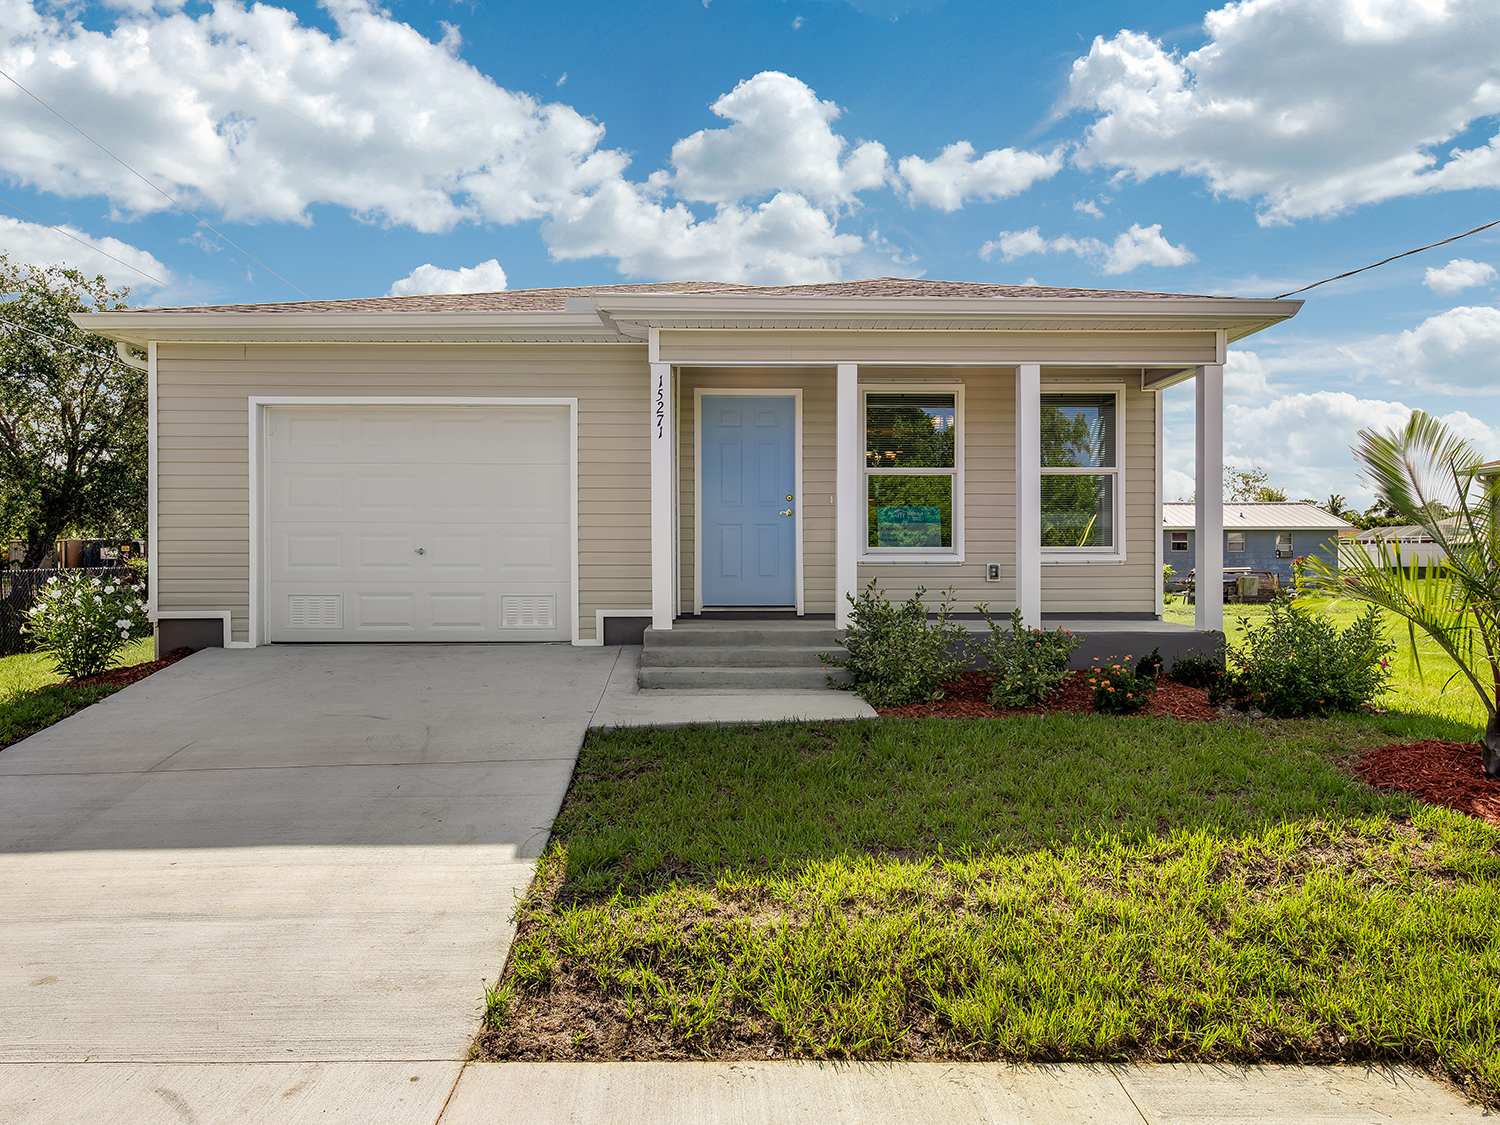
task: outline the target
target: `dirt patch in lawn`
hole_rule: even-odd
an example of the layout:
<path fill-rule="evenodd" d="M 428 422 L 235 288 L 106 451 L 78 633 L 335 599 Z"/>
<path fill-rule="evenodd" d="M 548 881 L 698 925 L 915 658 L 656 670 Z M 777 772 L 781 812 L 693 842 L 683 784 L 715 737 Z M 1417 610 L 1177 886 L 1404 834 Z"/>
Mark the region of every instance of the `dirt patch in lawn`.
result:
<path fill-rule="evenodd" d="M 1362 755 L 1355 767 L 1361 778 L 1374 788 L 1408 792 L 1424 803 L 1449 807 L 1500 826 L 1500 781 L 1486 776 L 1482 764 L 1482 749 L 1479 744 L 1425 740 L 1409 744 L 1393 744 L 1377 747 Z"/>
<path fill-rule="evenodd" d="M 122 687 L 136 682 L 192 654 L 194 650 L 186 646 L 170 651 L 163 659 L 112 669 L 92 676 L 64 682 L 72 686 L 91 685 Z"/>
<path fill-rule="evenodd" d="M 987 703 L 992 680 L 984 673 L 971 671 L 943 685 L 944 698 L 939 702 L 876 708 L 880 716 L 906 718 L 940 717 L 966 719 L 999 718 L 1015 715 L 1039 715 L 1065 713 L 1096 714 L 1092 693 L 1083 672 L 1071 672 L 1057 693 L 1041 705 L 1029 708 L 995 709 Z M 1218 709 L 1209 704 L 1204 690 L 1177 683 L 1163 677 L 1157 682 L 1148 705 L 1138 714 L 1159 717 L 1172 717 L 1182 721 L 1216 721 L 1221 717 Z"/>

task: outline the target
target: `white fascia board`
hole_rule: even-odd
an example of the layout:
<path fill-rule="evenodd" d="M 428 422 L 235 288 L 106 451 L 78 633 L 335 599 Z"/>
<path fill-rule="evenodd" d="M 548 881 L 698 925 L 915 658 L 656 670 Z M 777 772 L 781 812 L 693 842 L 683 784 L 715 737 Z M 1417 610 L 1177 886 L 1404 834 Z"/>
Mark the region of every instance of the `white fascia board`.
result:
<path fill-rule="evenodd" d="M 690 320 L 711 321 L 715 327 L 734 320 L 782 318 L 847 321 L 884 320 L 1015 321 L 1050 319 L 1191 320 L 1208 326 L 1233 321 L 1273 322 L 1290 318 L 1301 308 L 1302 302 L 1247 298 L 1002 298 L 771 296 L 731 294 L 598 294 L 595 303 L 616 321 L 629 321 L 656 326 L 653 322 Z"/>
<path fill-rule="evenodd" d="M 84 329 L 107 338 L 134 344 L 147 342 L 236 344 L 326 342 L 357 343 L 484 343 L 513 341 L 518 337 L 575 342 L 622 343 L 644 346 L 645 340 L 607 326 L 597 314 L 574 312 L 522 311 L 293 313 L 267 312 L 208 313 L 153 311 L 73 314 L 74 322 Z"/>

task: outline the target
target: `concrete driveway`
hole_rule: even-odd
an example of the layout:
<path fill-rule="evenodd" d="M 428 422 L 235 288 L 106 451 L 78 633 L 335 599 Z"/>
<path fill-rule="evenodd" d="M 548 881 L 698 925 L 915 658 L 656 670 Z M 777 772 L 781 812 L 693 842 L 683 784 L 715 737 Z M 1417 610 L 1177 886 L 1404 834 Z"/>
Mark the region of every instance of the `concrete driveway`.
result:
<path fill-rule="evenodd" d="M 478 1025 L 483 980 L 495 981 L 504 964 L 514 897 L 524 889 L 568 784 L 579 745 L 618 656 L 618 648 L 495 646 L 281 646 L 241 651 L 205 650 L 0 754 L 0 1063 L 395 1060 L 460 1062 Z M 17 1120 L 16 1073 L 0 1079 L 0 1119 Z M 421 1071 L 402 1072 L 403 1094 L 415 1096 Z"/>

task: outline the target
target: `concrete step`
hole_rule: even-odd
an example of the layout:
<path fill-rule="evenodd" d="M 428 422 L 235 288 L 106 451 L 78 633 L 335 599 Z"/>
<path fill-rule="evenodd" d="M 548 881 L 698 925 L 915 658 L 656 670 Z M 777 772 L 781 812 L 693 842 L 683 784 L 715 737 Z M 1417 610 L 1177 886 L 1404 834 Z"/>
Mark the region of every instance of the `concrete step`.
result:
<path fill-rule="evenodd" d="M 665 646 L 649 645 L 642 650 L 641 667 L 821 667 L 823 663 L 818 656 L 822 653 L 837 656 L 844 656 L 844 650 L 835 644 L 825 647 L 748 647 L 730 648 L 695 646 Z"/>
<path fill-rule="evenodd" d="M 827 674 L 820 667 L 651 667 L 643 666 L 638 675 L 641 690 L 706 689 L 775 691 L 779 690 L 824 689 L 828 687 L 828 676 L 832 674 L 835 683 L 846 682 L 846 674 L 841 670 L 830 670 Z"/>
<path fill-rule="evenodd" d="M 695 622 L 667 630 L 645 629 L 644 644 L 648 650 L 654 647 L 697 647 L 720 648 L 765 647 L 822 647 L 823 652 L 838 643 L 838 633 L 829 623 L 777 622 L 759 626 L 753 623 L 716 624 L 710 627 Z"/>

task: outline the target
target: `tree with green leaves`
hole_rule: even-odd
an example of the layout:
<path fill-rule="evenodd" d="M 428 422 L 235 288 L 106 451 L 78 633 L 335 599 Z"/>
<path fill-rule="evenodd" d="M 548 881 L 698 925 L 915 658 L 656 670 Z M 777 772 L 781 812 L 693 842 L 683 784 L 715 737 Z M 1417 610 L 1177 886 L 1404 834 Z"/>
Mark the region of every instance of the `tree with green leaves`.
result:
<path fill-rule="evenodd" d="M 69 314 L 125 308 L 128 289 L 111 289 L 102 275 L 89 279 L 76 270 L 16 263 L 0 253 L 0 532 L 25 542 L 23 567 L 36 567 L 61 535 L 73 533 L 132 538 L 145 530 L 147 481 L 147 390 L 145 373 L 121 362 L 112 342 L 74 325 Z"/>
<path fill-rule="evenodd" d="M 1347 508 L 1347 498 L 1340 494 L 1330 494 L 1326 501 L 1318 506 L 1333 516 L 1342 518 Z"/>
<path fill-rule="evenodd" d="M 1361 474 L 1403 522 L 1420 527 L 1447 556 L 1442 565 L 1419 565 L 1417 559 L 1403 558 L 1399 544 L 1378 539 L 1372 553 L 1356 542 L 1343 541 L 1337 569 L 1312 559 L 1316 584 L 1331 592 L 1385 608 L 1407 621 L 1411 655 L 1419 671 L 1418 632 L 1432 639 L 1459 667 L 1454 676 L 1467 680 L 1485 706 L 1488 718 L 1483 735 L 1483 765 L 1488 776 L 1500 778 L 1500 592 L 1500 491 L 1494 478 L 1480 474 L 1483 459 L 1476 449 L 1433 416 L 1415 410 L 1404 427 L 1386 431 L 1360 431 L 1354 453 L 1361 465 Z"/>

